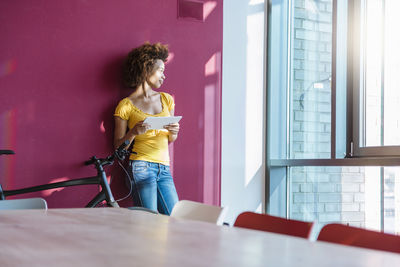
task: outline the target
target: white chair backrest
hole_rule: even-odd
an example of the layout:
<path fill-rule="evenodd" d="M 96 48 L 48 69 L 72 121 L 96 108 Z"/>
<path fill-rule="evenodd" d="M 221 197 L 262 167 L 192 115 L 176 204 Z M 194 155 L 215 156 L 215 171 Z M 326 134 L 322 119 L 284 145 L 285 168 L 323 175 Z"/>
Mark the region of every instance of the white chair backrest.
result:
<path fill-rule="evenodd" d="M 218 225 L 222 225 L 224 221 L 228 209 L 227 207 L 223 207 L 208 205 L 202 203 L 186 200 L 182 200 L 177 202 L 172 211 L 170 215 L 171 217 L 188 219 L 214 223 Z"/>
<path fill-rule="evenodd" d="M 47 202 L 42 198 L 30 198 L 26 199 L 22 199 L 4 200 L 0 200 L 0 210 L 4 210 L 23 209 L 47 209 Z"/>

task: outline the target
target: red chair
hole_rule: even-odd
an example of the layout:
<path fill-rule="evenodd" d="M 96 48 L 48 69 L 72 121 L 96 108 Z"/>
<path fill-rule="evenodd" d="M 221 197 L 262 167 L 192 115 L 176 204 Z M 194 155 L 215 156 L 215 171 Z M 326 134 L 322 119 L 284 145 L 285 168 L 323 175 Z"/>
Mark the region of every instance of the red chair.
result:
<path fill-rule="evenodd" d="M 261 214 L 252 212 L 244 212 L 239 215 L 235 221 L 234 226 L 257 230 L 265 231 L 305 238 L 309 238 L 310 234 L 313 224 L 312 222 L 306 222 L 294 220 L 286 219 L 265 214 Z"/>
<path fill-rule="evenodd" d="M 340 224 L 328 224 L 322 228 L 317 239 L 319 241 L 323 241 L 345 245 L 367 248 L 387 251 L 391 252 L 400 253 L 400 236 L 358 228 L 344 225 Z"/>

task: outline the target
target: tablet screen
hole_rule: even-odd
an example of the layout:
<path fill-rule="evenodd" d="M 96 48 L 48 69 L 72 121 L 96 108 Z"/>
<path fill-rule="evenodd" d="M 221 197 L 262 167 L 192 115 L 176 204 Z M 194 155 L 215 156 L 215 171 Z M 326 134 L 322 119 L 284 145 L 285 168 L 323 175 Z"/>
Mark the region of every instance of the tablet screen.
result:
<path fill-rule="evenodd" d="M 164 126 L 169 125 L 167 124 L 175 123 L 179 122 L 182 117 L 183 116 L 173 116 L 169 117 L 147 117 L 144 121 L 144 123 L 146 123 L 150 125 L 150 128 L 148 129 L 164 129 Z"/>

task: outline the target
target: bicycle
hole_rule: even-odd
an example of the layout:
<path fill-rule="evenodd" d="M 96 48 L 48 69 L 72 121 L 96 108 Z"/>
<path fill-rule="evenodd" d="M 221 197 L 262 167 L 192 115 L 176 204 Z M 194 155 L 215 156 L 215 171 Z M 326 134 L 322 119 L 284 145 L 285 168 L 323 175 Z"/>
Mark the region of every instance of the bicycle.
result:
<path fill-rule="evenodd" d="M 46 184 L 13 190 L 5 190 L 4 191 L 0 183 L 0 201 L 5 200 L 7 196 L 17 195 L 22 194 L 57 188 L 81 185 L 88 185 L 95 184 L 101 186 L 101 191 L 85 206 L 88 208 L 94 208 L 104 201 L 106 201 L 107 206 L 112 207 L 120 207 L 114 198 L 109 185 L 104 168 L 104 166 L 113 164 L 116 158 L 120 162 L 125 159 L 125 157 L 131 153 L 125 149 L 129 144 L 128 140 L 115 150 L 113 154 L 105 158 L 97 158 L 96 156 L 92 156 L 89 160 L 85 162 L 85 165 L 94 165 L 97 171 L 97 176 L 74 179 L 66 181 Z M 0 150 L 0 155 L 6 155 L 15 154 L 13 150 Z"/>

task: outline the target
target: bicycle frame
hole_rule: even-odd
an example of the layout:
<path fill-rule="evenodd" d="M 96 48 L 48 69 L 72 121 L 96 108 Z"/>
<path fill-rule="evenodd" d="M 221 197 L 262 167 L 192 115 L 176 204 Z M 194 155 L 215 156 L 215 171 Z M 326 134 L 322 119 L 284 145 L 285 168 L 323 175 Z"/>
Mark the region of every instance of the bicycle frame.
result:
<path fill-rule="evenodd" d="M 97 176 L 88 177 L 76 179 L 60 182 L 46 184 L 19 189 L 13 190 L 3 190 L 0 184 L 0 200 L 4 200 L 8 196 L 23 194 L 28 193 L 41 191 L 51 189 L 65 187 L 83 185 L 92 185 L 90 184 L 100 185 L 102 189 L 85 207 L 94 207 L 103 201 L 106 200 L 108 206 L 113 207 L 119 207 L 118 203 L 115 201 L 108 183 L 105 172 L 102 166 L 100 164 Z"/>
<path fill-rule="evenodd" d="M 90 160 L 85 162 L 85 166 L 86 165 L 94 164 L 97 171 L 97 176 L 88 177 L 76 179 L 60 182 L 52 183 L 29 187 L 21 189 L 11 190 L 5 190 L 4 191 L 0 183 L 0 201 L 5 199 L 8 195 L 9 196 L 28 193 L 41 191 L 50 189 L 73 186 L 81 185 L 85 185 L 96 184 L 101 186 L 101 190 L 85 207 L 96 207 L 100 203 L 105 200 L 108 206 L 113 207 L 119 207 L 112 194 L 103 166 L 113 164 L 115 156 L 118 160 L 122 160 L 130 153 L 125 150 L 125 148 L 129 143 L 129 141 L 125 141 L 114 153 L 113 155 L 108 157 L 104 159 L 100 159 L 93 156 Z M 14 152 L 10 150 L 1 150 L 1 154 L 14 154 Z"/>

